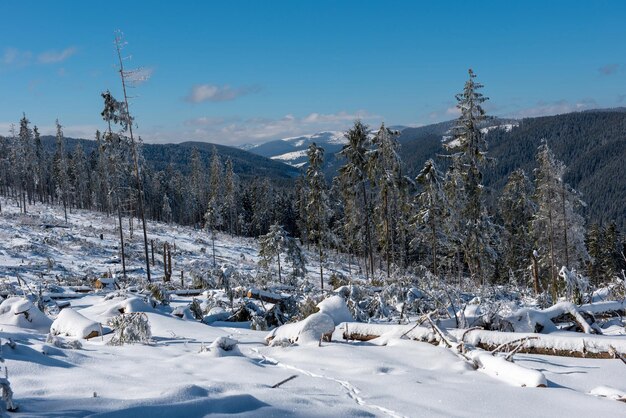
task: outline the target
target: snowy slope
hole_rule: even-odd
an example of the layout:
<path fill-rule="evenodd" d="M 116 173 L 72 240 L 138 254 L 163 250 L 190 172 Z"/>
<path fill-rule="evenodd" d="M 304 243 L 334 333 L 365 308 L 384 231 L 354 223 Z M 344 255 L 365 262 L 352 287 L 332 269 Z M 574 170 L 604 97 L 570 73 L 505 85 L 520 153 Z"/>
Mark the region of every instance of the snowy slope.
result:
<path fill-rule="evenodd" d="M 256 417 L 277 416 L 312 417 L 323 416 L 456 417 L 579 416 L 623 416 L 623 403 L 589 394 L 626 391 L 626 368 L 619 360 L 601 360 L 518 355 L 516 363 L 544 373 L 548 380 L 548 388 L 520 388 L 470 368 L 469 363 L 446 348 L 395 337 L 364 342 L 342 341 L 342 325 L 337 325 L 332 342 L 272 347 L 265 345 L 266 331 L 252 331 L 249 323 L 215 322 L 211 326 L 171 314 L 189 304 L 194 296 L 173 296 L 169 306 L 144 304 L 105 292 L 79 294 L 62 286 L 72 309 L 90 321 L 103 323 L 128 301 L 135 311 L 144 311 L 151 325 L 152 343 L 118 346 L 107 345 L 112 335 L 78 340 L 83 348 L 69 348 L 70 337 L 46 342 L 46 330 L 30 327 L 28 323 L 15 321 L 14 314 L 0 318 L 0 337 L 5 343 L 10 337 L 16 346 L 3 345 L 2 350 L 20 416 L 37 417 L 110 417 L 235 416 Z M 27 215 L 19 215 L 14 203 L 3 200 L 0 216 L 0 277 L 5 285 L 17 285 L 17 275 L 35 290 L 42 280 L 54 283 L 75 278 L 78 284 L 85 277 L 119 272 L 115 218 L 84 211 L 74 211 L 65 225 L 60 208 L 32 207 Z M 174 275 L 183 268 L 189 285 L 189 270 L 206 271 L 210 263 L 209 238 L 204 231 L 158 223 L 148 223 L 148 239 L 175 242 Z M 258 249 L 255 241 L 218 234 L 216 244 L 218 263 L 234 265 L 238 270 L 254 272 Z M 141 240 L 137 228 L 129 246 L 129 270 L 142 277 Z M 237 348 L 227 352 L 212 344 L 225 336 L 238 341 Z M 155 278 L 163 276 L 158 257 L 153 272 Z M 311 281 L 315 278 L 316 265 L 310 261 Z M 278 387 L 271 387 L 293 376 L 296 376 Z M 207 296 L 195 296 L 204 302 Z"/>

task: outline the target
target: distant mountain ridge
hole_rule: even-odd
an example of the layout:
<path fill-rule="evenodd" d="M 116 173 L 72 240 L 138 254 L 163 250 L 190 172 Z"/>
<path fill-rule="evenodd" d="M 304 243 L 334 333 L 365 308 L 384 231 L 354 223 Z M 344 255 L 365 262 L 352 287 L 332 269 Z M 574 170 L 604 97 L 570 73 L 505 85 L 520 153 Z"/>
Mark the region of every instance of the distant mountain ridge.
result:
<path fill-rule="evenodd" d="M 591 222 L 605 223 L 614 220 L 622 231 L 626 231 L 626 178 L 624 167 L 626 159 L 626 108 L 585 111 L 559 115 L 521 119 L 491 119 L 486 126 L 490 157 L 495 161 L 484 169 L 485 192 L 490 202 L 494 204 L 510 173 L 517 168 L 523 168 L 531 179 L 536 165 L 535 154 L 542 138 L 547 140 L 555 155 L 567 165 L 565 180 L 582 193 L 582 198 L 588 205 L 581 210 Z M 144 144 L 143 153 L 150 169 L 157 171 L 164 170 L 170 164 L 183 173 L 188 172 L 191 150 L 196 147 L 207 166 L 214 146 L 222 158 L 232 158 L 236 173 L 243 177 L 265 176 L 288 183 L 301 174 L 306 163 L 306 149 L 313 141 L 325 149 L 325 172 L 329 179 L 336 174 L 343 161 L 338 153 L 345 143 L 344 132 L 326 131 L 320 133 L 276 140 L 250 147 L 248 151 L 237 148 L 200 142 L 186 142 L 178 144 Z M 413 179 L 428 158 L 433 158 L 443 170 L 448 162 L 438 156 L 447 153 L 441 145 L 455 121 L 447 121 L 431 125 L 404 128 L 399 135 L 400 155 L 404 162 L 406 175 Z M 71 152 L 80 142 L 87 155 L 96 148 L 96 141 L 67 138 L 66 151 Z M 51 153 L 54 149 L 54 136 L 43 136 L 44 145 Z"/>
<path fill-rule="evenodd" d="M 333 154 L 339 151 L 347 142 L 344 131 L 323 131 L 317 133 L 275 140 L 260 144 L 246 147 L 248 151 L 265 157 L 284 162 L 295 167 L 303 167 L 307 162 L 306 151 L 311 143 L 315 143 L 324 149 L 326 154 Z"/>
<path fill-rule="evenodd" d="M 193 148 L 197 149 L 201 158 L 207 167 L 213 152 L 213 146 L 224 162 L 228 158 L 232 159 L 234 172 L 240 176 L 249 177 L 268 177 L 278 180 L 291 180 L 300 174 L 298 169 L 282 162 L 273 160 L 253 153 L 233 147 L 203 142 L 188 141 L 176 144 L 156 144 L 144 143 L 142 147 L 142 154 L 149 168 L 154 171 L 163 171 L 171 164 L 177 170 L 184 174 L 188 173 L 190 169 L 189 163 Z M 96 150 L 96 140 L 81 139 L 66 137 L 65 150 L 71 154 L 79 143 L 87 156 Z M 55 151 L 56 141 L 55 136 L 42 136 L 42 143 L 46 151 L 51 153 Z"/>

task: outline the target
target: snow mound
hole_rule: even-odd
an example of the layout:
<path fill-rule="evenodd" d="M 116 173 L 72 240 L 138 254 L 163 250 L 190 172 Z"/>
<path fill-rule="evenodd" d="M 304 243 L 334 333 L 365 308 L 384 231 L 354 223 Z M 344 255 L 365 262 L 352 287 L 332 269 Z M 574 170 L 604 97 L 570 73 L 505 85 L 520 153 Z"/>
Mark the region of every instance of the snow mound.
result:
<path fill-rule="evenodd" d="M 39 310 L 32 302 L 27 299 L 19 297 L 11 297 L 3 301 L 0 305 L 0 324 L 16 326 L 17 327 L 36 330 L 48 334 L 52 320 Z"/>
<path fill-rule="evenodd" d="M 98 304 L 82 310 L 81 312 L 87 316 L 97 319 L 103 322 L 124 313 L 149 312 L 153 312 L 154 308 L 140 298 L 135 296 L 129 297 L 117 297 L 105 300 Z"/>
<path fill-rule="evenodd" d="M 195 320 L 195 318 L 191 310 L 188 306 L 178 306 L 173 310 L 172 315 L 176 317 L 180 318 L 184 320 Z"/>
<path fill-rule="evenodd" d="M 317 343 L 322 339 L 329 341 L 335 328 L 335 324 L 332 317 L 322 312 L 318 312 L 299 322 L 283 325 L 273 330 L 265 339 L 268 344 L 274 340 L 281 341 L 288 340 L 292 343 L 306 344 Z"/>
<path fill-rule="evenodd" d="M 338 295 L 333 295 L 322 301 L 317 305 L 321 312 L 331 317 L 335 325 L 345 322 L 354 322 L 354 319 L 351 314 L 344 299 Z"/>
<path fill-rule="evenodd" d="M 238 341 L 234 339 L 229 337 L 222 336 L 213 341 L 208 348 L 208 352 L 214 357 L 235 356 L 240 356 L 242 355 L 238 347 Z"/>
<path fill-rule="evenodd" d="M 56 319 L 52 324 L 50 330 L 53 335 L 61 335 L 71 337 L 87 339 L 100 335 L 101 325 L 97 322 L 91 320 L 70 308 L 66 308 L 61 311 Z"/>
<path fill-rule="evenodd" d="M 626 402 L 626 392 L 619 390 L 609 386 L 598 386 L 591 390 L 588 394 L 600 397 L 605 397 L 610 399 L 622 401 Z"/>
<path fill-rule="evenodd" d="M 217 321 L 225 321 L 232 315 L 224 309 L 220 307 L 212 307 L 206 316 L 203 317 L 202 322 L 209 325 Z"/>
<path fill-rule="evenodd" d="M 544 375 L 539 370 L 528 369 L 507 360 L 503 357 L 493 355 L 487 351 L 479 350 L 472 350 L 468 355 L 480 369 L 480 370 L 489 375 L 515 386 L 526 387 L 547 387 L 547 381 Z"/>

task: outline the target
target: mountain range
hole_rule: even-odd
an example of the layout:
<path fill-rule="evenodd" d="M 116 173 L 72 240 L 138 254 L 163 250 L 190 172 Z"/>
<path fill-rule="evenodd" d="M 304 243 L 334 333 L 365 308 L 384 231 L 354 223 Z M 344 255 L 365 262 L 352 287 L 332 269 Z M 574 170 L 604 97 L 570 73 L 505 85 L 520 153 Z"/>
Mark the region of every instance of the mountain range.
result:
<path fill-rule="evenodd" d="M 483 170 L 486 195 L 493 204 L 512 171 L 521 166 L 532 179 L 537 148 L 542 140 L 546 140 L 556 155 L 567 167 L 565 181 L 582 193 L 586 206 L 581 209 L 591 222 L 606 223 L 614 220 L 622 231 L 626 231 L 626 177 L 624 163 L 626 159 L 626 110 L 622 108 L 594 110 L 551 116 L 520 119 L 490 119 L 483 127 L 489 146 L 489 155 L 493 161 Z M 185 142 L 177 144 L 143 144 L 143 155 L 150 169 L 160 171 L 170 165 L 184 173 L 188 172 L 191 153 L 194 147 L 208 166 L 214 148 L 224 159 L 231 158 L 235 172 L 242 177 L 268 177 L 288 186 L 306 165 L 306 150 L 313 141 L 325 149 L 325 172 L 330 180 L 344 162 L 338 153 L 346 142 L 343 131 L 325 131 L 314 134 L 275 140 L 243 149 L 201 142 Z M 428 159 L 432 157 L 443 170 L 448 162 L 441 155 L 446 153 L 442 144 L 449 140 L 448 134 L 454 120 L 420 127 L 402 127 L 398 138 L 400 156 L 404 162 L 406 175 L 413 179 Z M 70 153 L 79 142 L 87 154 L 95 150 L 95 141 L 67 138 L 66 150 Z M 44 145 L 50 152 L 54 150 L 54 137 L 43 136 Z"/>
<path fill-rule="evenodd" d="M 533 178 L 536 151 L 542 140 L 547 141 L 557 157 L 567 165 L 565 181 L 580 192 L 586 204 L 580 211 L 592 222 L 603 223 L 614 221 L 622 231 L 626 231 L 626 108 L 590 110 L 553 116 L 527 118 L 518 120 L 493 118 L 485 122 L 483 127 L 489 147 L 488 154 L 492 161 L 484 170 L 484 181 L 489 202 L 494 203 L 512 171 L 519 167 L 524 169 L 529 177 Z M 325 172 L 330 179 L 344 162 L 337 154 L 346 140 L 340 137 L 341 132 L 321 132 L 316 134 L 273 141 L 250 148 L 251 152 L 298 167 L 306 166 L 306 149 L 312 141 L 325 149 Z M 440 156 L 446 153 L 442 145 L 450 140 L 448 134 L 455 120 L 419 127 L 408 127 L 401 130 L 398 140 L 400 145 L 399 154 L 403 161 L 407 175 L 414 178 L 427 160 L 432 158 L 444 170 L 448 161 Z"/>

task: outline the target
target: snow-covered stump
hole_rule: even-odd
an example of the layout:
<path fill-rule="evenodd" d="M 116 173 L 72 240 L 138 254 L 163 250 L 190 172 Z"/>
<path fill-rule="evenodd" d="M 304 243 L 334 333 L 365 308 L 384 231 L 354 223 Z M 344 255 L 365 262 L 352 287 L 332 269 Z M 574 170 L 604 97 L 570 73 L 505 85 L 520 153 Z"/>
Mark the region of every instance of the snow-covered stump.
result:
<path fill-rule="evenodd" d="M 294 344 L 295 343 L 301 344 L 318 343 L 321 341 L 330 341 L 335 328 L 334 320 L 328 315 L 322 312 L 318 312 L 301 321 L 294 323 L 286 324 L 274 329 L 266 336 L 265 340 L 268 345 L 283 345 L 286 343 Z"/>
<path fill-rule="evenodd" d="M 56 320 L 52 324 L 50 328 L 51 334 L 84 339 L 92 338 L 101 335 L 101 324 L 85 317 L 71 308 L 66 308 L 60 312 Z"/>
<path fill-rule="evenodd" d="M 354 322 L 354 319 L 351 314 L 344 298 L 338 295 L 334 295 L 327 298 L 320 302 L 317 306 L 320 312 L 324 313 L 331 317 L 336 325 L 346 322 Z"/>
<path fill-rule="evenodd" d="M 203 345 L 200 351 L 201 353 L 206 352 L 210 353 L 214 357 L 236 356 L 240 356 L 242 355 L 238 347 L 239 341 L 229 337 L 221 336 L 216 339 L 207 347 Z"/>
<path fill-rule="evenodd" d="M 591 395 L 596 396 L 623 402 L 626 402 L 626 392 L 614 388 L 609 386 L 598 386 L 593 389 L 588 393 Z"/>

